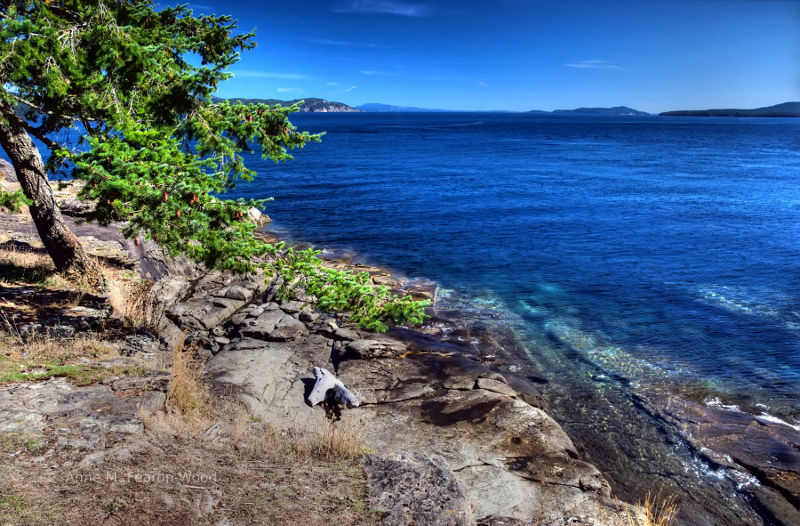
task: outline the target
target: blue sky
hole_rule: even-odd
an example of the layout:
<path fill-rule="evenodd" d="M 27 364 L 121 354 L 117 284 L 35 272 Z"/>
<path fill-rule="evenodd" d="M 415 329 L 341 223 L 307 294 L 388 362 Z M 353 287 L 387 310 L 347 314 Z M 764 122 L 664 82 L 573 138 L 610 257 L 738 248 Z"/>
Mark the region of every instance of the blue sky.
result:
<path fill-rule="evenodd" d="M 788 0 L 634 0 L 555 1 L 541 0 L 307 0 L 262 2 L 201 0 L 189 5 L 198 13 L 232 14 L 242 30 L 256 29 L 258 46 L 231 69 L 235 77 L 220 86 L 219 96 L 291 99 L 315 96 L 354 105 L 376 102 L 398 105 L 465 110 L 525 110 L 626 105 L 649 112 L 717 107 L 756 107 L 800 99 L 800 1 Z"/>

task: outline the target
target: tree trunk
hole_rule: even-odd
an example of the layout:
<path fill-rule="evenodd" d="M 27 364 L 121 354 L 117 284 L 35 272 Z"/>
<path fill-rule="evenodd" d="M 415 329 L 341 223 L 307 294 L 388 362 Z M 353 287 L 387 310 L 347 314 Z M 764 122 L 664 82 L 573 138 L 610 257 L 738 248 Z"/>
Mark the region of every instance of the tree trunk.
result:
<path fill-rule="evenodd" d="M 24 127 L 23 122 L 9 102 L 0 100 L 0 144 L 9 157 L 16 171 L 19 182 L 24 193 L 33 203 L 29 208 L 33 220 L 43 243 L 58 270 L 72 272 L 84 275 L 91 283 L 98 283 L 101 278 L 98 265 L 89 257 L 75 235 L 71 231 L 64 220 L 47 179 L 41 155 Z"/>

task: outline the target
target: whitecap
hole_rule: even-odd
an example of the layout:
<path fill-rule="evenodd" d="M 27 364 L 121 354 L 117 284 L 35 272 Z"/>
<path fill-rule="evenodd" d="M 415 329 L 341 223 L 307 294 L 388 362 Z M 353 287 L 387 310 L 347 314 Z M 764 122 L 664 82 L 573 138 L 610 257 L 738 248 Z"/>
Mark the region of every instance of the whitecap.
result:
<path fill-rule="evenodd" d="M 760 423 L 769 423 L 783 425 L 787 426 L 797 431 L 800 431 L 800 426 L 791 424 L 775 416 L 769 414 L 765 412 L 763 412 L 755 417 Z"/>
<path fill-rule="evenodd" d="M 742 412 L 740 406 L 733 404 L 729 405 L 723 404 L 721 400 L 717 397 L 711 399 L 707 399 L 704 401 L 707 407 L 716 407 L 727 410 L 735 412 Z"/>

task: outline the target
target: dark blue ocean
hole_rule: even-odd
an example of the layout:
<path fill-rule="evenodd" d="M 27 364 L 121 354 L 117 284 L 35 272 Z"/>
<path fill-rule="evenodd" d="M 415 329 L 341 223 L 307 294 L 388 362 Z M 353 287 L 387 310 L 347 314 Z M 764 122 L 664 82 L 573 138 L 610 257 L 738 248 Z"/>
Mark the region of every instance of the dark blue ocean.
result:
<path fill-rule="evenodd" d="M 302 130 L 327 132 L 322 142 L 297 151 L 293 161 L 277 165 L 254 155 L 247 161 L 260 174 L 255 182 L 240 187 L 234 196 L 274 197 L 267 210 L 278 232 L 323 247 L 347 248 L 408 276 L 435 279 L 446 291 L 505 312 L 534 340 L 573 352 L 632 382 L 659 380 L 699 382 L 718 393 L 747 393 L 797 425 L 800 382 L 800 119 L 761 119 L 565 116 L 485 113 L 331 114 L 294 114 L 292 121 Z"/>

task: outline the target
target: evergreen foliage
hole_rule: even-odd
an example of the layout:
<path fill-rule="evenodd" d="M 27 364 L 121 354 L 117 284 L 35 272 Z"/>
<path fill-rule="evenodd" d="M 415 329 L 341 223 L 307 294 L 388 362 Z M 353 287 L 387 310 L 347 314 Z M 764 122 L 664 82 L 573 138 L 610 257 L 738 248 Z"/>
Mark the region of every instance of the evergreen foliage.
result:
<path fill-rule="evenodd" d="M 3 189 L 0 189 L 0 210 L 6 210 L 10 212 L 15 213 L 20 210 L 21 205 L 30 205 L 30 200 L 26 198 L 22 191 L 20 190 L 13 192 L 9 192 Z"/>
<path fill-rule="evenodd" d="M 318 296 L 320 307 L 353 312 L 353 318 L 365 327 L 385 331 L 385 320 L 421 322 L 426 303 L 390 295 L 386 289 L 368 286 L 365 276 L 326 269 L 313 251 L 298 251 L 253 240 L 255 226 L 246 213 L 252 207 L 263 208 L 265 200 L 226 200 L 213 197 L 233 189 L 238 181 L 251 181 L 255 174 L 245 166 L 242 154 L 258 148 L 264 157 L 279 162 L 291 159 L 289 151 L 321 137 L 297 131 L 288 118 L 298 107 L 221 101 L 211 98 L 219 83 L 232 76 L 225 70 L 239 59 L 241 52 L 255 47 L 254 34 L 237 32 L 236 23 L 228 16 L 194 15 L 186 5 L 156 10 L 149 0 L 29 0 L 1 1 L 2 15 L 0 22 L 0 101 L 24 109 L 26 131 L 45 143 L 51 152 L 46 168 L 49 173 L 61 173 L 87 182 L 79 197 L 98 202 L 92 218 L 104 225 L 120 219 L 129 222 L 124 234 L 137 242 L 149 238 L 163 246 L 172 255 L 182 254 L 212 267 L 247 273 L 260 269 L 279 272 L 286 283 Z M 52 139 L 76 129 L 81 137 L 78 145 Z M 0 206 L 13 206 L 15 200 L 3 196 Z"/>

